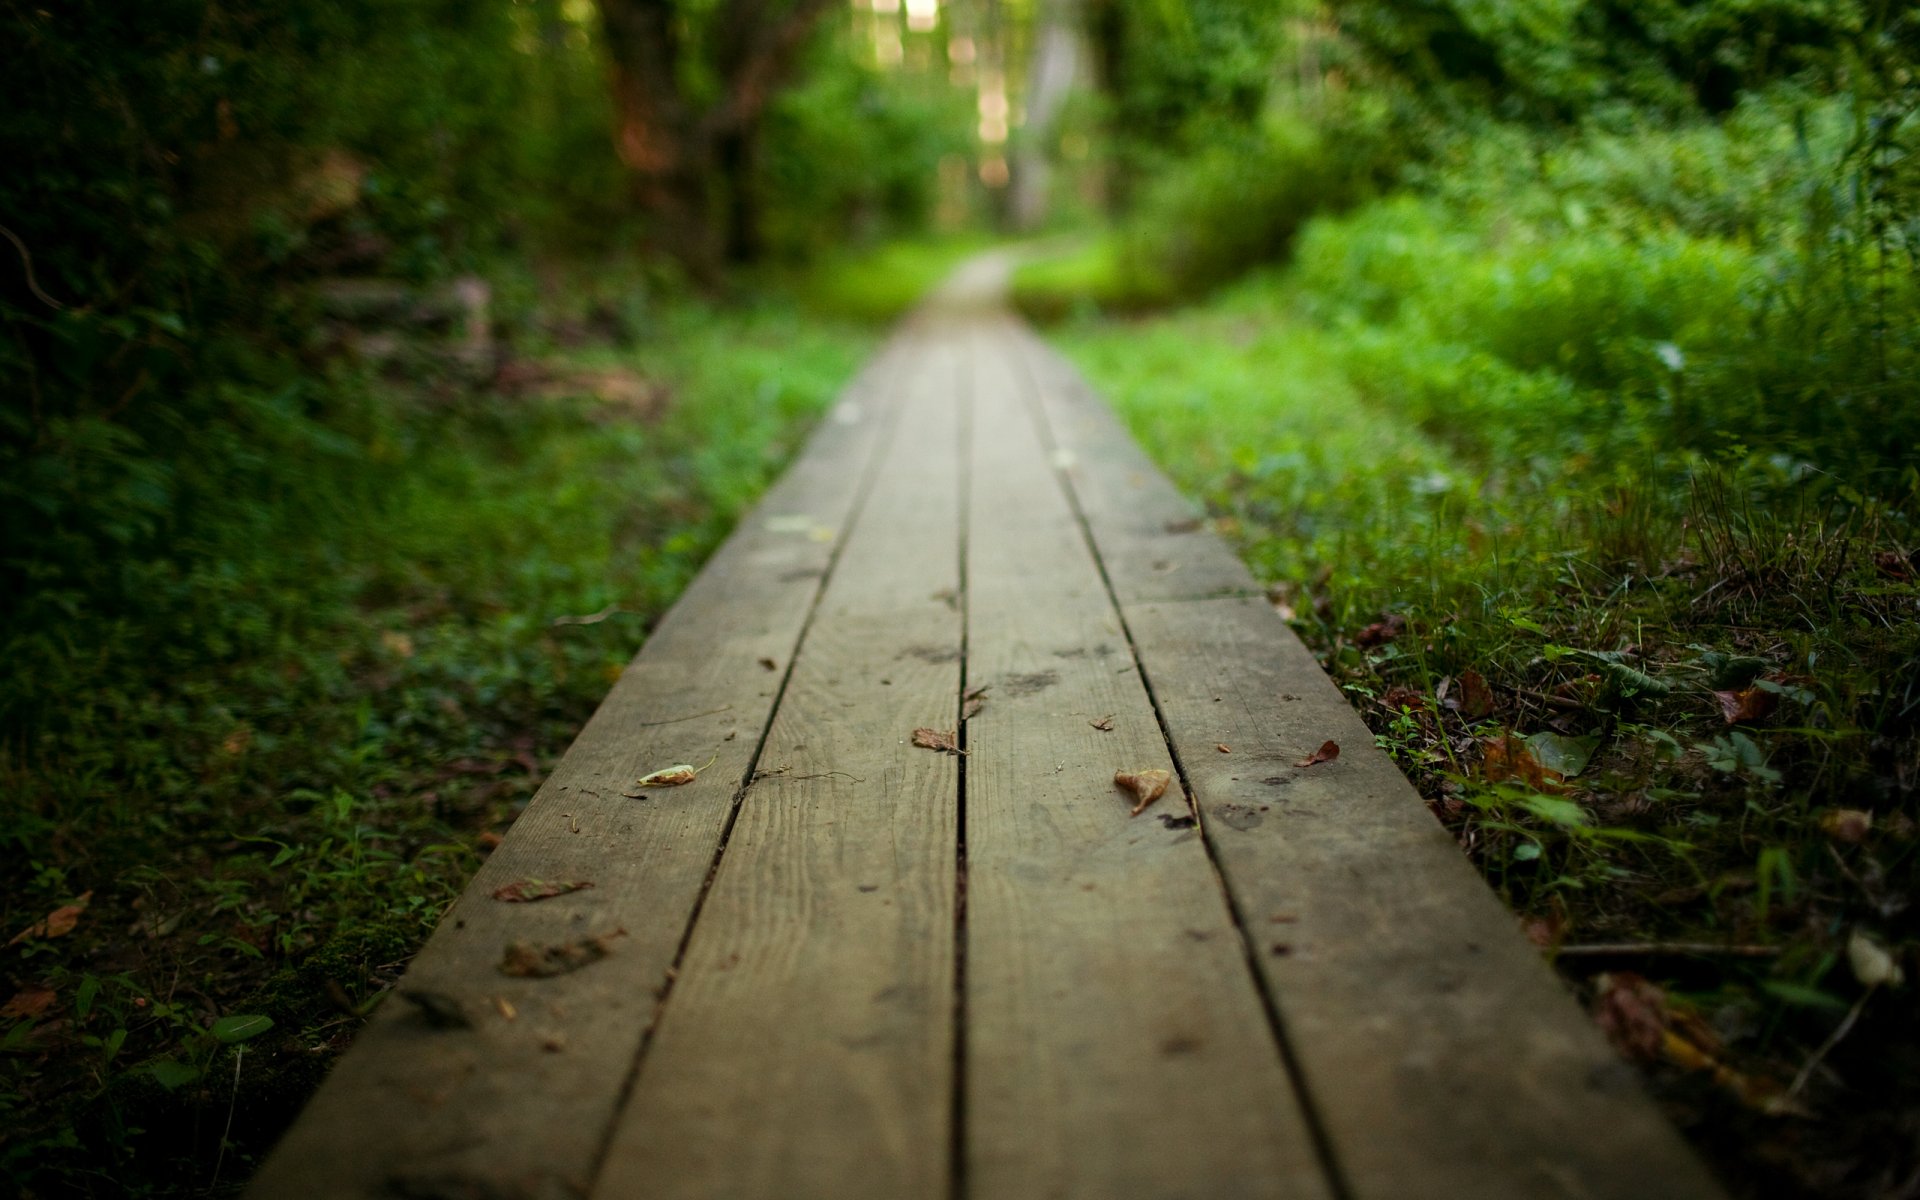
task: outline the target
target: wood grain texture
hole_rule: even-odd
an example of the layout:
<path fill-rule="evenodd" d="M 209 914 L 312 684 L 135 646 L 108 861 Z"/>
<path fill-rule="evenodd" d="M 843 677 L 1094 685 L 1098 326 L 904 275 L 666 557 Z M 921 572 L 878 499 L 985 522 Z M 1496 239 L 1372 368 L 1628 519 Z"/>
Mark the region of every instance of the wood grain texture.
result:
<path fill-rule="evenodd" d="M 1099 545 L 1116 596 L 1122 603 L 1263 593 L 1238 557 L 1204 525 L 1202 509 L 1178 491 L 1072 365 L 1044 345 L 1026 326 L 1010 327 L 1028 394 L 1041 402 L 1055 465 L 1070 482 L 1084 511 L 1099 516 Z"/>
<path fill-rule="evenodd" d="M 967 727 L 967 1185 L 974 1197 L 1322 1197 L 1325 1186 L 1214 871 L 1194 830 L 1162 823 L 1189 815 L 1178 787 L 1136 819 L 1112 781 L 1115 770 L 1172 766 L 1106 591 L 1019 397 L 1011 344 L 997 324 L 982 331 L 975 354 L 976 402 L 968 572 L 969 684 L 989 686 L 984 709 Z M 1091 723 L 1111 716 L 1111 732 Z"/>
<path fill-rule="evenodd" d="M 1140 482 L 1141 466 L 1110 449 L 1123 430 L 1062 359 L 1030 338 L 1023 345 L 1037 405 L 1058 444 L 1074 455 L 1067 477 L 1119 598 L 1134 645 L 1199 805 L 1205 830 L 1251 937 L 1296 1063 L 1354 1196 L 1602 1197 L 1719 1195 L 1714 1183 L 1560 983 L 1296 636 L 1262 599 L 1186 600 L 1198 594 L 1155 582 L 1157 564 L 1193 555 L 1196 541 L 1221 545 L 1211 533 L 1142 522 L 1134 498 L 1171 487 Z M 1331 738 L 1343 747 L 1338 761 L 1303 769 L 1292 765 Z M 1201 574 L 1224 585 L 1230 571 L 1215 565 Z"/>
<path fill-rule="evenodd" d="M 759 663 L 789 659 L 830 562 L 838 532 L 852 516 L 902 368 L 918 355 L 918 336 L 908 331 L 851 386 L 790 469 L 688 588 L 409 968 L 400 988 L 440 993 L 462 1006 L 473 1028 L 436 1030 L 408 1003 L 385 1003 L 256 1176 L 249 1193 L 259 1198 L 464 1194 L 542 1199 L 583 1195 L 661 986 L 676 955 L 731 806 L 773 707 L 781 676 Z M 620 931 L 607 958 L 568 975 L 544 979 L 509 978 L 496 969 L 508 942 L 554 943 Z M 496 903 L 492 889 L 527 877 L 591 880 L 595 888 L 532 904 Z M 624 798 L 640 774 L 676 763 L 701 764 L 718 755 L 695 784 Z"/>
<path fill-rule="evenodd" d="M 1717 1187 L 1532 946 L 1306 649 L 1263 600 L 1227 599 L 1127 607 L 1129 625 L 1232 891 L 1266 952 L 1259 956 L 1308 1087 L 1354 1196 L 1460 1195 L 1493 1200 L 1717 1196 Z M 1338 760 L 1304 769 L 1293 765 L 1329 738 L 1343 748 Z"/>
<path fill-rule="evenodd" d="M 958 361 L 948 349 L 923 351 L 892 446 L 799 653 L 761 762 L 761 777 L 749 788 L 654 1042 L 648 1050 L 595 1192 L 599 1196 L 826 1198 L 935 1196 L 948 1179 L 953 1020 L 954 916 L 959 759 L 908 744 L 915 726 L 954 729 L 960 702 Z"/>

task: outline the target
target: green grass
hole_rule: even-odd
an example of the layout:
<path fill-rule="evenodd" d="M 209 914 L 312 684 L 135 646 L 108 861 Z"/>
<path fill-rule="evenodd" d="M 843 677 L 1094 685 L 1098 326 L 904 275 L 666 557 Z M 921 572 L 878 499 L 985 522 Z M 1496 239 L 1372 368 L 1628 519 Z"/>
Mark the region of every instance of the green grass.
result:
<path fill-rule="evenodd" d="M 386 987 L 478 863 L 488 836 L 505 828 L 658 619 L 749 503 L 785 465 L 816 415 L 874 343 L 873 333 L 775 305 L 725 312 L 658 296 L 597 271 L 559 274 L 547 292 L 512 279 L 503 289 L 517 346 L 540 350 L 540 386 L 470 388 L 438 373 L 391 378 L 345 371 L 327 384 L 349 409 L 363 403 L 378 413 L 319 464 L 289 455 L 270 492 L 250 498 L 251 524 L 186 526 L 165 560 L 125 565 L 152 585 L 150 612 L 73 593 L 74 619 L 9 630 L 8 738 L 0 759 L 0 847 L 14 866 L 0 914 L 6 936 L 90 894 L 71 934 L 30 939 L 7 952 L 8 998 L 50 989 L 51 1002 L 0 1021 L 0 1158 L 10 1185 L 40 1195 L 206 1194 L 229 1108 L 235 1113 L 221 1187 L 238 1182 L 314 1086 L 367 1003 Z M 580 343 L 581 315 L 626 311 L 625 332 Z"/>
<path fill-rule="evenodd" d="M 840 255 L 813 267 L 788 284 L 805 311 L 826 318 L 885 326 L 901 316 L 945 278 L 963 259 L 991 244 L 981 235 L 954 235 L 945 237 L 895 240 L 876 249 Z"/>
<path fill-rule="evenodd" d="M 1750 249 L 1666 232 L 1639 239 L 1550 225 L 1494 232 L 1435 202 L 1398 199 L 1308 228 L 1294 266 L 1255 277 L 1203 304 L 1144 319 L 1099 318 L 1086 306 L 1055 335 L 1174 478 L 1206 507 L 1473 860 L 1541 943 L 1698 942 L 1765 946 L 1762 957 L 1623 955 L 1559 960 L 1569 979 L 1602 1011 L 1632 971 L 1652 977 L 1714 1071 L 1670 1053 L 1645 1064 L 1671 1110 L 1739 1189 L 1763 1189 L 1776 1173 L 1819 1193 L 1822 1174 L 1909 1169 L 1891 1148 L 1920 1101 L 1905 1067 L 1920 1054 L 1900 996 L 1864 984 L 1848 953 L 1857 933 L 1911 965 L 1920 930 L 1903 900 L 1916 889 L 1913 781 L 1920 766 L 1920 539 L 1915 491 L 1841 430 L 1829 443 L 1750 449 L 1726 412 L 1702 422 L 1674 404 L 1647 363 L 1678 359 L 1702 400 L 1753 386 L 1730 347 L 1752 337 Z M 1854 1007 L 1861 1017 L 1789 1099 L 1789 1085 Z M 1781 1155 L 1766 1149 L 1785 1130 L 1797 1148 Z"/>

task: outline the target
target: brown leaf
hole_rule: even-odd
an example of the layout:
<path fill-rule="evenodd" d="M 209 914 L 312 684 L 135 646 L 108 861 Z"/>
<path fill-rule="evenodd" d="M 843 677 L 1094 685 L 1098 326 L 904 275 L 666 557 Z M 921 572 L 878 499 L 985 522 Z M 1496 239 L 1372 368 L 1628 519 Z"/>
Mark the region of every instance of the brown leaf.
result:
<path fill-rule="evenodd" d="M 1624 971 L 1600 975 L 1594 1020 L 1622 1055 L 1644 1061 L 1656 1061 L 1662 1056 L 1667 1026 L 1667 1006 L 1665 994 L 1660 988 L 1637 973 Z"/>
<path fill-rule="evenodd" d="M 914 729 L 912 736 L 912 744 L 919 747 L 957 755 L 966 755 L 966 751 L 959 748 L 956 739 L 956 731 L 940 731 L 923 727 Z"/>
<path fill-rule="evenodd" d="M 0 1010 L 0 1020 L 14 1020 L 36 1018 L 46 1011 L 57 997 L 53 989 L 40 985 L 28 985 L 12 997 Z"/>
<path fill-rule="evenodd" d="M 1115 785 L 1132 794 L 1136 799 L 1129 815 L 1137 815 L 1165 793 L 1171 781 L 1171 773 L 1163 769 L 1141 769 L 1143 770 L 1115 772 L 1114 781 Z"/>
<path fill-rule="evenodd" d="M 583 937 L 562 943 L 543 946 L 524 941 L 515 941 L 507 945 L 497 969 L 504 975 L 525 978 L 546 978 L 573 972 L 607 957 L 612 951 L 612 942 L 626 933 L 623 928 L 605 934 Z"/>
<path fill-rule="evenodd" d="M 1216 751 L 1223 754 L 1231 754 L 1231 748 L 1226 744 L 1220 743 L 1215 745 Z"/>
<path fill-rule="evenodd" d="M 984 698 L 976 695 L 966 699 L 963 704 L 962 719 L 969 720 L 978 715 L 984 707 Z"/>
<path fill-rule="evenodd" d="M 1479 720 L 1491 714 L 1495 706 L 1495 697 L 1485 677 L 1476 670 L 1468 669 L 1460 675 L 1461 693 L 1458 702 L 1458 709 L 1468 720 Z"/>
<path fill-rule="evenodd" d="M 1099 731 L 1112 731 L 1114 727 L 1113 725 L 1114 715 L 1109 715 L 1089 722 L 1090 726 Z"/>
<path fill-rule="evenodd" d="M 1403 685 L 1396 685 L 1387 691 L 1381 699 L 1381 704 L 1387 711 L 1396 715 L 1402 711 L 1417 712 L 1424 711 L 1427 707 L 1427 700 L 1421 693 Z"/>
<path fill-rule="evenodd" d="M 1383 619 L 1364 628 L 1355 635 L 1354 643 L 1361 648 L 1371 648 L 1393 641 L 1404 631 L 1406 624 L 1404 616 L 1397 614 L 1388 614 Z"/>
<path fill-rule="evenodd" d="M 775 671 L 779 668 L 776 661 L 770 657 L 761 657 L 758 661 L 759 665 L 768 671 Z"/>
<path fill-rule="evenodd" d="M 477 845 L 485 851 L 490 852 L 500 846 L 505 838 L 497 832 L 489 830 L 480 833 L 476 839 Z"/>
<path fill-rule="evenodd" d="M 1556 795 L 1565 793 L 1564 775 L 1540 764 L 1526 740 L 1508 733 L 1504 735 L 1481 739 L 1483 751 L 1482 777 L 1489 782 L 1515 781 L 1543 794 Z"/>
<path fill-rule="evenodd" d="M 57 908 L 40 921 L 36 922 L 19 932 L 6 944 L 10 947 L 28 940 L 41 940 L 65 936 L 74 930 L 81 915 L 88 907 L 92 894 L 90 890 L 79 897 L 74 904 Z"/>
<path fill-rule="evenodd" d="M 1328 740 L 1309 756 L 1297 761 L 1294 765 L 1303 768 L 1336 760 L 1340 754 L 1340 748 L 1337 742 Z"/>
<path fill-rule="evenodd" d="M 505 902 L 532 902 L 593 887 L 591 881 L 546 881 L 535 879 L 522 879 L 499 887 L 491 893 L 493 899 Z"/>
<path fill-rule="evenodd" d="M 1772 712 L 1778 701 L 1776 693 L 1756 687 L 1738 691 L 1715 691 L 1714 694 L 1720 703 L 1726 723 L 1732 725 L 1761 720 Z"/>

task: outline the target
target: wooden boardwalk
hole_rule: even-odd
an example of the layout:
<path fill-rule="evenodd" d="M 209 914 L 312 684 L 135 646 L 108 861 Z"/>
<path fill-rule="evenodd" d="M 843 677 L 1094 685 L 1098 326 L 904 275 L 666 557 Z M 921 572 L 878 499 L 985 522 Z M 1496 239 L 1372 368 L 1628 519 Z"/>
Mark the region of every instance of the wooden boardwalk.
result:
<path fill-rule="evenodd" d="M 908 323 L 846 393 L 802 455 L 689 588 L 411 967 L 402 988 L 428 1003 L 386 1002 L 256 1179 L 254 1197 L 568 1198 L 1371 1198 L 1708 1197 L 1715 1187 L 1249 577 L 1066 364 L 991 303 L 1001 264 L 978 262 Z M 1122 768 L 1173 772 L 1170 791 L 1136 818 L 1112 778 Z M 577 947 L 559 975 L 513 976 L 512 945 Z M 538 903 L 500 902 L 491 893 L 522 878 L 594 884 Z M 690 785 L 630 792 L 648 771 L 713 760 Z M 964 756 L 912 745 L 917 728 L 954 732 Z M 1295 766 L 1328 739 L 1342 747 L 1336 762 Z"/>

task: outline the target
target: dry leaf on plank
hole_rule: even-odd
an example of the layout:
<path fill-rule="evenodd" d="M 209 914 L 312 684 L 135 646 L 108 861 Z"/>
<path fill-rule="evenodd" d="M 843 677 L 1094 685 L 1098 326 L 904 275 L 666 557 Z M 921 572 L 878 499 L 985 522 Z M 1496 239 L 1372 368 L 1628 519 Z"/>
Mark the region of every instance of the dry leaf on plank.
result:
<path fill-rule="evenodd" d="M 546 978 L 570 973 L 607 957 L 612 951 L 612 942 L 626 933 L 625 929 L 617 929 L 608 933 L 580 938 L 557 944 L 539 945 L 524 941 L 515 941 L 507 945 L 497 969 L 504 975 L 525 978 Z"/>
<path fill-rule="evenodd" d="M 1132 795 L 1136 798 L 1129 815 L 1137 815 L 1165 793 L 1171 781 L 1171 773 L 1163 769 L 1144 769 L 1133 771 L 1118 771 L 1114 777 L 1114 784 Z"/>
<path fill-rule="evenodd" d="M 1340 749 L 1338 743 L 1332 740 L 1327 740 L 1316 751 L 1295 763 L 1297 767 L 1309 767 L 1322 763 L 1332 762 L 1339 757 Z"/>
<path fill-rule="evenodd" d="M 962 755 L 968 754 L 956 744 L 956 731 L 940 731 L 923 727 L 914 729 L 912 736 L 912 745 L 941 752 Z"/>

